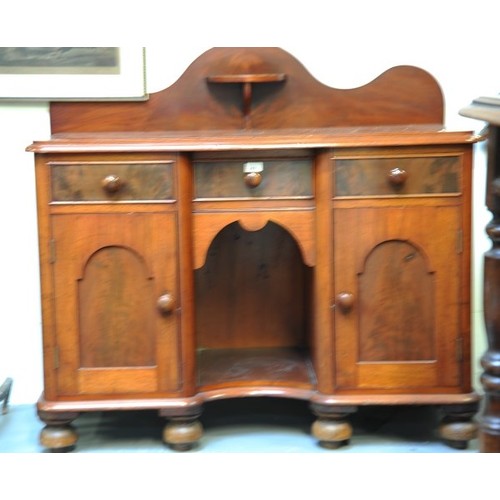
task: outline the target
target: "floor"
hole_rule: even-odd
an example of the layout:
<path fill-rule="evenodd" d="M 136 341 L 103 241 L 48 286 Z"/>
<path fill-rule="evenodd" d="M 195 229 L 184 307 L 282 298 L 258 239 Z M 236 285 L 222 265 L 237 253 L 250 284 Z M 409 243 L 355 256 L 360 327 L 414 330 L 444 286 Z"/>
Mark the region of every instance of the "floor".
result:
<path fill-rule="evenodd" d="M 211 453 L 298 453 L 340 455 L 359 453 L 410 453 L 469 454 L 478 452 L 478 440 L 471 441 L 467 450 L 456 450 L 441 442 L 436 433 L 441 415 L 438 409 L 424 406 L 408 407 L 403 406 L 362 408 L 351 417 L 354 433 L 349 445 L 333 451 L 320 447 L 309 431 L 314 418 L 311 414 L 306 403 L 301 401 L 266 398 L 250 398 L 207 403 L 201 418 L 204 434 L 198 446 L 182 455 L 195 455 Z M 80 437 L 74 453 L 140 453 L 179 454 L 162 443 L 161 436 L 165 421 L 155 411 L 84 413 L 74 423 Z M 38 443 L 38 436 L 43 425 L 37 418 L 34 406 L 30 405 L 9 406 L 7 415 L 0 416 L 0 453 L 45 453 Z"/>
<path fill-rule="evenodd" d="M 256 499 L 329 497 L 335 494 L 356 498 L 421 500 L 425 498 L 481 498 L 483 488 L 485 497 L 491 496 L 488 478 L 495 477 L 499 468 L 496 460 L 486 460 L 489 454 L 478 453 L 478 440 L 471 441 L 467 450 L 455 450 L 442 443 L 436 435 L 441 413 L 432 407 L 384 407 L 362 408 L 351 417 L 354 433 L 349 445 L 336 450 L 328 450 L 319 446 L 309 433 L 313 419 L 306 402 L 271 398 L 249 398 L 206 403 L 201 419 L 205 433 L 198 446 L 189 452 L 175 452 L 161 442 L 164 421 L 155 411 L 82 414 L 75 422 L 80 437 L 76 449 L 70 453 L 48 453 L 38 445 L 38 436 L 42 426 L 32 405 L 10 406 L 7 415 L 0 415 L 0 469 L 4 484 L 13 486 L 16 498 L 38 497 L 45 492 L 52 498 L 118 498 L 154 498 L 164 494 L 168 497 L 252 500 Z"/>

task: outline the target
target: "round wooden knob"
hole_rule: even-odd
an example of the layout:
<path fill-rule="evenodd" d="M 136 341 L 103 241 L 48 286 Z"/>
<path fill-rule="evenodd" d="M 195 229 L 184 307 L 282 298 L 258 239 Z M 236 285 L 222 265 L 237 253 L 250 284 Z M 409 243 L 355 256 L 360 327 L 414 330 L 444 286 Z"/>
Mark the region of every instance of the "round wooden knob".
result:
<path fill-rule="evenodd" d="M 102 186 L 105 191 L 110 194 L 116 193 L 117 192 L 123 187 L 124 183 L 122 179 L 119 176 L 115 175 L 107 175 L 102 181 Z"/>
<path fill-rule="evenodd" d="M 400 187 L 405 184 L 406 181 L 408 177 L 408 173 L 403 169 L 398 168 L 394 168 L 389 172 L 388 177 L 390 183 L 395 187 Z"/>
<path fill-rule="evenodd" d="M 165 315 L 170 314 L 174 311 L 175 307 L 175 302 L 174 298 L 172 294 L 167 292 L 163 294 L 158 298 L 157 303 L 157 307 L 161 314 Z"/>
<path fill-rule="evenodd" d="M 254 188 L 260 185 L 262 181 L 262 176 L 260 173 L 256 172 L 250 172 L 245 174 L 244 179 L 245 184 L 250 188 Z"/>
<path fill-rule="evenodd" d="M 337 298 L 336 303 L 341 310 L 342 312 L 346 313 L 350 311 L 353 307 L 354 305 L 354 297 L 352 293 L 346 292 L 342 292 L 337 295 Z"/>

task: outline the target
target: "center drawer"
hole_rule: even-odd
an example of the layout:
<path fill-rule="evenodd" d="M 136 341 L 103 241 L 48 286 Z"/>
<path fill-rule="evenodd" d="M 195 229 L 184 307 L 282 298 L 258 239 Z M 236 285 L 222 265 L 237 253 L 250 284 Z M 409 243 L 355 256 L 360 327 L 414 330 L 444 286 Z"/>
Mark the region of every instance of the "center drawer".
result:
<path fill-rule="evenodd" d="M 162 201 L 173 200 L 175 196 L 174 190 L 173 167 L 174 161 L 112 162 L 56 162 L 50 163 L 51 171 L 51 190 L 53 202 L 103 202 Z"/>
<path fill-rule="evenodd" d="M 224 158 L 197 159 L 193 162 L 194 174 L 194 200 L 241 199 L 300 199 L 313 197 L 313 163 L 311 158 L 230 158 Z"/>

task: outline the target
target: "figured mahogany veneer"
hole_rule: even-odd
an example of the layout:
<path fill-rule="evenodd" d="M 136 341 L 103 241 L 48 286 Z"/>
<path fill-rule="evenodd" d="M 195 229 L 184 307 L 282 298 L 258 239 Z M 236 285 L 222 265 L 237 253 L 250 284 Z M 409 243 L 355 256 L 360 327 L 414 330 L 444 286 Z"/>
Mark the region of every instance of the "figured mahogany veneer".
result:
<path fill-rule="evenodd" d="M 136 164 L 120 162 L 91 162 L 75 162 L 59 163 L 55 162 L 51 164 L 51 190 L 53 202 L 106 202 L 129 201 L 160 201 L 175 200 L 173 168 L 173 161 L 141 162 Z"/>
<path fill-rule="evenodd" d="M 472 145 L 477 138 L 470 133 L 443 130 L 443 97 L 433 77 L 421 69 L 407 66 L 394 67 L 361 88 L 341 90 L 317 82 L 291 55 L 278 48 L 219 48 L 199 56 L 175 84 L 141 102 L 60 102 L 51 104 L 52 138 L 29 146 L 36 156 L 36 165 L 42 287 L 45 390 L 37 409 L 46 426 L 40 440 L 52 450 L 73 447 L 77 439 L 70 422 L 83 411 L 154 409 L 169 420 L 162 438 L 175 449 L 189 449 L 203 436 L 199 418 L 205 401 L 254 395 L 306 399 L 318 418 L 311 431 L 322 445 L 333 448 L 348 441 L 353 433 L 347 417 L 361 404 L 430 404 L 443 406 L 445 416 L 439 433 L 451 445 L 463 448 L 475 435 L 474 415 L 478 401 L 470 382 L 470 205 Z"/>

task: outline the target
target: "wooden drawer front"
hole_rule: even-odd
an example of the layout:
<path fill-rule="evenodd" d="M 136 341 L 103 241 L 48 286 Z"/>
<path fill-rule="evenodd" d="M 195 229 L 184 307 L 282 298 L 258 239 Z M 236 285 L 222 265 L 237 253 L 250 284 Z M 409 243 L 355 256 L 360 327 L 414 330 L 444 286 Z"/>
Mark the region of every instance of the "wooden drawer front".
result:
<path fill-rule="evenodd" d="M 51 178 L 52 202 L 95 202 L 164 201 L 174 199 L 173 162 L 156 162 L 126 163 L 113 162 L 63 163 L 51 163 Z"/>
<path fill-rule="evenodd" d="M 252 160 L 248 162 L 244 160 L 196 161 L 194 167 L 195 199 L 242 198 L 309 198 L 313 197 L 312 168 L 312 159 L 274 160 Z M 260 176 L 258 185 L 251 185 L 251 180 L 245 177 L 249 172 L 244 172 L 250 170 L 261 170 L 260 172 L 250 172 Z"/>
<path fill-rule="evenodd" d="M 461 190 L 461 156 L 428 156 L 426 157 L 362 158 L 350 159 L 335 159 L 335 186 L 334 190 L 335 196 L 340 197 L 412 195 L 428 195 L 459 194 Z"/>

